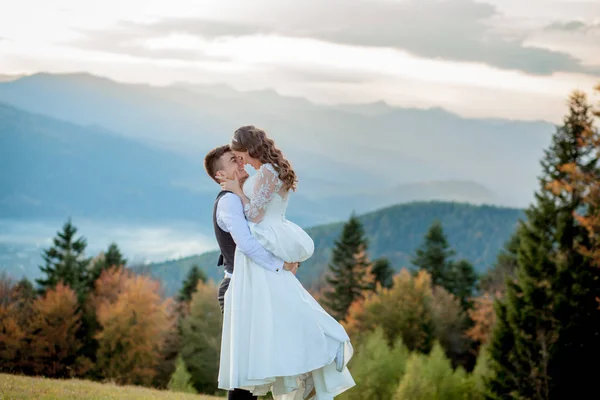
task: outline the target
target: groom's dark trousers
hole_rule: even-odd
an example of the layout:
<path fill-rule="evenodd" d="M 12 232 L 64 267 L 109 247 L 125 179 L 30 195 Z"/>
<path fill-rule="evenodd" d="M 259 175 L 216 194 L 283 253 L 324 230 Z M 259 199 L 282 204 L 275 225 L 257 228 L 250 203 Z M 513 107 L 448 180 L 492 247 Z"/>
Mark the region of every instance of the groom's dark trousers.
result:
<path fill-rule="evenodd" d="M 225 269 L 229 274 L 233 274 L 233 262 L 235 254 L 236 245 L 230 233 L 225 231 L 220 228 L 217 222 L 217 205 L 220 199 L 226 192 L 221 192 L 216 199 L 213 212 L 213 220 L 216 238 L 220 248 L 221 253 L 218 264 L 219 266 L 223 265 Z M 257 400 L 258 396 L 253 396 L 251 392 L 240 389 L 235 389 L 228 392 L 228 400 Z M 230 277 L 225 277 L 221 283 L 218 292 L 218 299 L 222 314 L 224 310 L 224 296 L 230 282 Z"/>

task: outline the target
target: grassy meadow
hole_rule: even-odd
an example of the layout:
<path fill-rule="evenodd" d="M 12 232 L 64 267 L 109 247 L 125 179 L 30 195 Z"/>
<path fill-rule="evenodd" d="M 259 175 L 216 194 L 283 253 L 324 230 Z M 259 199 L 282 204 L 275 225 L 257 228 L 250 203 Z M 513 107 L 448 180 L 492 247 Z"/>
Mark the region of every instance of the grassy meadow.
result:
<path fill-rule="evenodd" d="M 0 400 L 17 400 L 24 399 L 47 400 L 73 400 L 77 399 L 94 400 L 109 400 L 113 399 L 124 400 L 210 400 L 223 399 L 218 397 L 173 392 L 133 386 L 119 386 L 107 383 L 105 384 L 79 379 L 62 380 L 34 377 L 21 376 L 6 374 L 0 374 Z"/>

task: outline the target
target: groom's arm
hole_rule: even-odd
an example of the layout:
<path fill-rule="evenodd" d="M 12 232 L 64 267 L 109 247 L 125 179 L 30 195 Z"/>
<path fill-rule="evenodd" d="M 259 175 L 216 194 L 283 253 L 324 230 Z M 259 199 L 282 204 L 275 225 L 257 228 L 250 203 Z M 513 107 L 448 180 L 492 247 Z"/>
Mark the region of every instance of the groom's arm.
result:
<path fill-rule="evenodd" d="M 217 206 L 217 223 L 221 229 L 230 233 L 239 250 L 258 264 L 263 267 L 274 272 L 280 272 L 284 264 L 284 261 L 275 256 L 264 248 L 254 237 L 251 233 L 247 221 L 245 217 L 242 203 L 239 197 L 232 193 L 228 193 L 219 199 Z"/>

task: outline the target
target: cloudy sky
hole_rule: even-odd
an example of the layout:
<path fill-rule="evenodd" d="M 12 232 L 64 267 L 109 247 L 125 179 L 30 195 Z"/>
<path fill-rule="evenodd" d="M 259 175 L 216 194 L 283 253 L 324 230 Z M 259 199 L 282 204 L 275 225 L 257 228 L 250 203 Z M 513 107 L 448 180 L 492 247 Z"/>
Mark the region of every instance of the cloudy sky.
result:
<path fill-rule="evenodd" d="M 59 72 L 88 72 L 126 82 L 142 82 L 160 85 L 181 81 L 200 83 L 224 83 L 241 90 L 271 88 L 284 95 L 301 96 L 322 104 L 384 101 L 400 107 L 441 107 L 468 117 L 495 117 L 559 121 L 564 113 L 565 98 L 572 89 L 591 90 L 600 80 L 600 0 L 251 0 L 105 0 L 101 2 L 80 0 L 0 0 L 0 74 L 26 74 L 40 71 Z"/>

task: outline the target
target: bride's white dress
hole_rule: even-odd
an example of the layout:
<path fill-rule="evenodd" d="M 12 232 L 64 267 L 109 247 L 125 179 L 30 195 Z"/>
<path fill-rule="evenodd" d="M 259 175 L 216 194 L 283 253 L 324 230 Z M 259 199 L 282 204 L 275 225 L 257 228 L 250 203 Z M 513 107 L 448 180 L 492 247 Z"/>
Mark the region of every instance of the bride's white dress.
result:
<path fill-rule="evenodd" d="M 227 390 L 238 388 L 249 390 L 260 397 L 271 390 L 275 400 L 293 400 L 302 399 L 306 374 L 312 372 L 318 400 L 328 400 L 354 386 L 355 382 L 346 366 L 341 373 L 336 370 L 335 358 L 340 342 L 345 344 L 345 365 L 351 357 L 353 350 L 347 334 L 341 324 L 328 314 L 304 288 L 295 275 L 282 269 L 278 272 L 272 272 L 256 264 L 238 250 L 235 254 L 234 273 L 225 296 L 224 318 L 218 384 L 219 388 Z M 295 224 L 284 219 L 288 201 L 288 195 L 272 164 L 265 164 L 244 184 L 244 192 L 252 202 L 244 208 L 252 233 L 263 246 L 281 259 L 291 262 L 305 261 L 314 253 L 314 243 L 308 234 Z"/>

